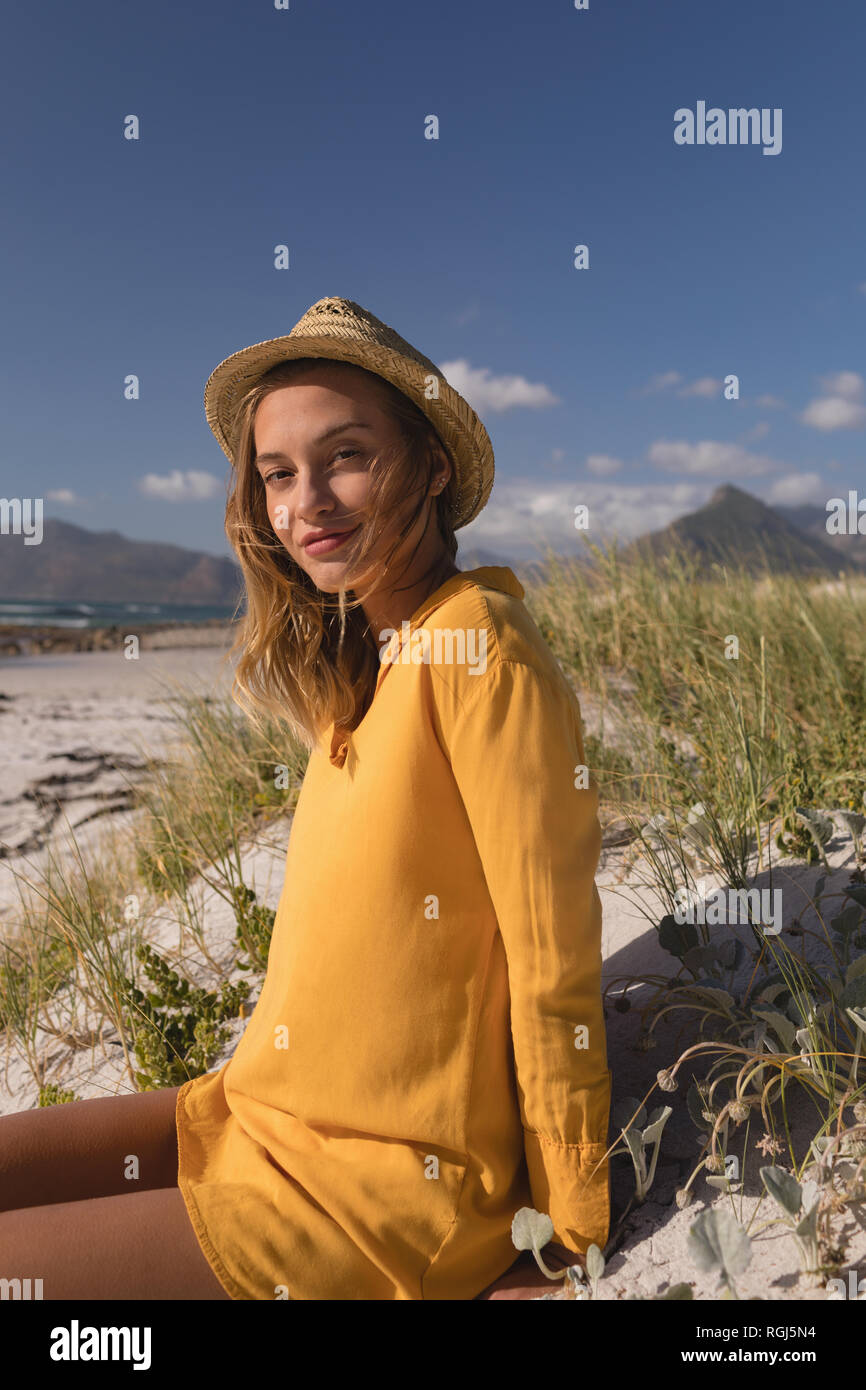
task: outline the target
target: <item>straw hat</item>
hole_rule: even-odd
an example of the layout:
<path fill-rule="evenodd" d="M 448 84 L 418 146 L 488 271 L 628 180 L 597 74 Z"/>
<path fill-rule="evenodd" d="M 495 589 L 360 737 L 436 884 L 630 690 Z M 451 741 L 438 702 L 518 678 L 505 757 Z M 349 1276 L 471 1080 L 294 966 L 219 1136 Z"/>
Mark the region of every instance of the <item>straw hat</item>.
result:
<path fill-rule="evenodd" d="M 349 362 L 380 375 L 408 396 L 433 423 L 454 464 L 456 476 L 456 501 L 451 520 L 455 530 L 473 520 L 488 500 L 494 477 L 494 454 L 486 428 L 466 401 L 449 385 L 435 364 L 379 319 L 353 301 L 330 296 L 313 304 L 287 335 L 255 344 L 232 354 L 213 371 L 206 384 L 204 400 L 206 419 L 227 457 L 232 461 L 237 409 L 243 396 L 269 368 L 284 361 L 302 357 L 320 357 Z M 433 377 L 439 396 L 428 396 Z"/>

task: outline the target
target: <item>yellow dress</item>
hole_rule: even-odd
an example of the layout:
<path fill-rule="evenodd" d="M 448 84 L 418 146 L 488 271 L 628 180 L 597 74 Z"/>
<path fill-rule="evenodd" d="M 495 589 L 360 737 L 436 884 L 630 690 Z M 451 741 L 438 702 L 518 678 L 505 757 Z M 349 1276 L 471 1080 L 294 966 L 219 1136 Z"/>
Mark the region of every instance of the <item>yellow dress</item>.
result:
<path fill-rule="evenodd" d="M 601 996 L 601 904 L 594 880 L 601 840 L 595 779 L 586 782 L 579 702 L 522 600 L 525 592 L 509 567 L 486 566 L 454 576 L 429 596 L 395 638 L 366 715 L 351 733 L 331 726 L 311 755 L 292 824 L 282 889 L 261 996 L 233 1056 L 222 1068 L 184 1084 L 177 1100 L 178 1183 L 201 1247 L 219 1281 L 233 1299 L 472 1299 L 514 1263 L 511 1218 L 525 1205 L 550 1215 L 556 1242 L 573 1252 L 606 1243 L 609 1227 L 608 1127 L 610 1084 Z"/>

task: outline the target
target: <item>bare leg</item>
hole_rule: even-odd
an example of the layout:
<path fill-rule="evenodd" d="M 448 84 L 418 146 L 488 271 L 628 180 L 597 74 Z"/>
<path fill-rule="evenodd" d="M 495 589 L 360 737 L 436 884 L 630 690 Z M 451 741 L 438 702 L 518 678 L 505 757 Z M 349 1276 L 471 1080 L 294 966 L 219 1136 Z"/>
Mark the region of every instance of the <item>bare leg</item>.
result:
<path fill-rule="evenodd" d="M 24 1208 L 0 1213 L 0 1279 L 43 1279 L 42 1296 L 46 1300 L 231 1300 L 211 1270 L 199 1246 L 178 1187 Z"/>
<path fill-rule="evenodd" d="M 0 1212 L 23 1208 L 172 1187 L 176 1184 L 178 1163 L 175 1111 L 178 1087 L 150 1092 L 79 1101 L 0 1117 Z M 133 1166 L 129 1160 L 134 1156 L 138 1161 L 138 1178 L 127 1177 Z"/>

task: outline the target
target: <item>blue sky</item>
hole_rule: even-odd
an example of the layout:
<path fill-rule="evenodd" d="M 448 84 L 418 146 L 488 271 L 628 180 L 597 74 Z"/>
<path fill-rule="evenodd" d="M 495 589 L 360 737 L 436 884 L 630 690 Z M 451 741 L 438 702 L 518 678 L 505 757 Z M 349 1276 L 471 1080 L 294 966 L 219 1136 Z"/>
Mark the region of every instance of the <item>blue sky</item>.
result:
<path fill-rule="evenodd" d="M 527 559 L 545 539 L 565 553 L 581 547 L 572 522 L 575 504 L 588 504 L 592 537 L 652 530 L 703 503 L 720 483 L 732 482 L 771 502 L 825 501 L 863 483 L 866 434 L 866 114 L 863 0 L 735 0 L 715 6 L 688 0 L 517 3 L 293 0 L 285 11 L 264 0 L 191 4 L 46 3 L 12 8 L 4 19 L 3 147 L 3 496 L 45 497 L 45 516 L 228 554 L 222 523 L 227 463 L 203 418 L 203 385 L 218 361 L 246 345 L 288 332 L 315 299 L 339 294 L 367 306 L 435 361 L 484 419 L 496 451 L 497 477 L 489 504 L 460 542 Z M 718 106 L 783 110 L 781 153 L 764 156 L 761 145 L 676 145 L 674 111 Z M 126 374 L 140 376 L 141 399 L 124 400 Z M 124 117 L 140 117 L 140 140 L 123 139 Z M 724 400 L 722 380 L 737 374 L 741 399 Z M 274 246 L 290 246 L 290 269 L 274 269 Z M 575 245 L 589 246 L 589 269 L 573 268 Z M 439 140 L 423 138 L 427 115 L 439 116 Z"/>

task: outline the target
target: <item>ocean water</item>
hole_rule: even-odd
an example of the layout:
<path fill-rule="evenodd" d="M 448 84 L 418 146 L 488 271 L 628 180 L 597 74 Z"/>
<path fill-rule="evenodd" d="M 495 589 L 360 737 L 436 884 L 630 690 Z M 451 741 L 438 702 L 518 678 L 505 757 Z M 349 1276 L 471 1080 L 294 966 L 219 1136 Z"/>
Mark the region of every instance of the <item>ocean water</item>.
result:
<path fill-rule="evenodd" d="M 232 618 L 234 610 L 226 606 L 182 605 L 150 603 L 123 603 L 6 599 L 0 598 L 0 626 L 9 625 L 26 627 L 47 626 L 70 628 L 102 627 L 135 623 L 137 629 L 144 626 L 174 622 L 195 624 L 211 618 Z"/>

